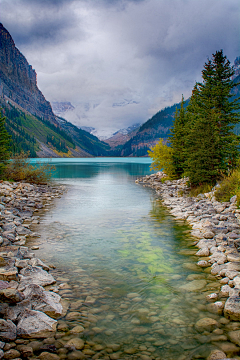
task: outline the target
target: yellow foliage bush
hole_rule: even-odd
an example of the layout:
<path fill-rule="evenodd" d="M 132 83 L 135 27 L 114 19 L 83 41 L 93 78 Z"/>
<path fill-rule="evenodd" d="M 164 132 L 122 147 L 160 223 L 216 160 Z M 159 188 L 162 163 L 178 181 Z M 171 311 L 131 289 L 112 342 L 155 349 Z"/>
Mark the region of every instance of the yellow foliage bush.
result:
<path fill-rule="evenodd" d="M 173 179 L 174 177 L 174 170 L 172 156 L 172 148 L 163 143 L 163 139 L 160 139 L 158 143 L 148 151 L 149 156 L 151 157 L 153 161 L 151 165 L 151 170 L 160 170 L 165 172 L 168 176 L 168 178 Z"/>
<path fill-rule="evenodd" d="M 8 180 L 17 181 L 25 181 L 31 183 L 41 184 L 45 184 L 49 182 L 51 178 L 53 170 L 55 169 L 53 165 L 47 164 L 42 164 L 30 165 L 28 157 L 28 153 L 21 152 L 21 154 L 15 156 L 6 166 L 4 173 L 4 178 Z"/>

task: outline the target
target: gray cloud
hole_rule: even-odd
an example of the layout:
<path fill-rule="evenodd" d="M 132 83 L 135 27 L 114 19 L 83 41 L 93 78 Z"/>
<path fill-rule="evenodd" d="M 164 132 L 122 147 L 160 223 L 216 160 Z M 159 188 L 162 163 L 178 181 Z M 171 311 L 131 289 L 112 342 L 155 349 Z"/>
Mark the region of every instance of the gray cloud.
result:
<path fill-rule="evenodd" d="M 164 107 L 180 101 L 182 92 L 187 99 L 195 82 L 201 80 L 201 71 L 205 62 L 217 50 L 222 49 L 232 63 L 239 54 L 239 17 L 240 5 L 239 0 L 113 0 L 45 0 L 0 0 L 1 11 L 0 19 L 13 37 L 17 45 L 38 73 L 38 83 L 46 98 L 51 101 L 71 101 L 76 109 L 66 114 L 67 118 L 77 124 L 95 127 L 104 131 L 114 131 L 137 122 L 145 121 L 160 109 Z M 115 106 L 115 104 L 124 104 L 124 106 Z"/>
<path fill-rule="evenodd" d="M 53 44 L 60 43 L 69 39 L 73 34 L 78 25 L 77 19 L 72 8 L 74 1 L 70 0 L 18 0 L 17 5 L 15 0 L 3 0 L 1 2 L 2 21 L 5 26 L 11 28 L 11 34 L 18 46 L 30 46 L 38 41 L 39 45 L 44 47 Z"/>

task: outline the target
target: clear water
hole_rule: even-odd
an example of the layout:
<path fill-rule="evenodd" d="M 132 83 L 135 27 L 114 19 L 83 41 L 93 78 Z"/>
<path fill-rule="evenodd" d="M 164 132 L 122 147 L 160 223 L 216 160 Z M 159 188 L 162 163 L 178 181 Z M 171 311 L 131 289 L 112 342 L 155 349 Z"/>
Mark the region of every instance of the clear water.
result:
<path fill-rule="evenodd" d="M 119 159 L 63 159 L 51 160 L 56 167 L 55 182 L 66 185 L 68 190 L 60 199 L 56 199 L 43 216 L 41 224 L 36 229 L 41 235 L 40 239 L 30 241 L 30 245 L 40 242 L 40 249 L 36 255 L 57 267 L 54 274 L 60 283 L 66 282 L 68 286 L 59 292 L 63 298 L 68 299 L 71 305 L 66 318 L 60 319 L 67 323 L 70 329 L 77 325 L 81 325 L 86 329 L 80 336 L 91 344 L 101 344 L 106 348 L 109 344 L 116 343 L 120 345 L 120 359 L 196 359 L 206 359 L 211 349 L 216 348 L 217 335 L 225 333 L 224 318 L 208 312 L 206 308 L 206 295 L 219 289 L 219 284 L 208 270 L 203 270 L 196 266 L 194 239 L 190 236 L 188 226 L 175 220 L 161 204 L 151 189 L 135 184 L 136 177 L 150 173 L 149 167 L 150 163 L 149 159 Z M 217 320 L 220 331 L 199 333 L 195 328 L 195 322 L 204 317 L 210 317 Z M 184 287 L 193 281 L 196 286 L 195 291 L 188 291 Z M 70 312 L 79 312 L 78 318 L 71 320 Z M 108 358 L 106 351 L 99 354 L 99 358 Z M 66 341 L 72 336 L 66 333 L 61 340 Z"/>

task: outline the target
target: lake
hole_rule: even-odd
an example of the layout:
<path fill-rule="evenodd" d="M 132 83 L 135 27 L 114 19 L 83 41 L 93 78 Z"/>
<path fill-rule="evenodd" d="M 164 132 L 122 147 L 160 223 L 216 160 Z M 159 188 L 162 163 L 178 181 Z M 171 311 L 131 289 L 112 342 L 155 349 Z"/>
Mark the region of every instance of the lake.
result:
<path fill-rule="evenodd" d="M 217 348 L 216 343 L 224 332 L 224 317 L 209 313 L 206 308 L 206 295 L 220 289 L 219 284 L 209 272 L 196 266 L 195 241 L 190 234 L 190 228 L 183 222 L 176 221 L 161 204 L 154 192 L 148 188 L 135 183 L 136 178 L 150 173 L 150 158 L 96 158 L 92 159 L 55 159 L 47 160 L 56 167 L 54 182 L 66 185 L 67 191 L 43 212 L 41 223 L 36 229 L 42 238 L 30 240 L 29 245 L 41 244 L 36 256 L 56 266 L 53 274 L 59 283 L 64 284 L 58 293 L 70 302 L 70 307 L 65 318 L 59 320 L 59 324 L 66 326 L 65 333 L 58 334 L 63 342 L 75 336 L 68 331 L 81 324 L 82 328 L 80 335 L 86 342 L 86 349 L 93 359 L 140 359 L 175 360 L 206 359 L 212 349 Z M 198 332 L 195 327 L 196 322 L 205 317 L 215 318 L 219 324 L 218 332 Z M 190 292 L 188 287 L 190 283 L 194 286 Z"/>

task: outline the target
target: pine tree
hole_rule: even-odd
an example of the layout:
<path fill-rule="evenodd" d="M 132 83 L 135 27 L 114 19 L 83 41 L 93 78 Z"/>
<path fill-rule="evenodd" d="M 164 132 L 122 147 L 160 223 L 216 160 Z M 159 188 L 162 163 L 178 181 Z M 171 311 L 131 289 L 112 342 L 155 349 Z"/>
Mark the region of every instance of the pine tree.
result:
<path fill-rule="evenodd" d="M 202 73 L 203 83 L 196 83 L 192 95 L 190 103 L 187 109 L 188 128 L 187 141 L 188 155 L 185 163 L 187 168 L 186 172 L 192 185 L 196 185 L 204 183 L 215 183 L 222 175 L 227 174 L 235 167 L 238 156 L 238 136 L 233 133 L 234 126 L 239 120 L 239 113 L 236 111 L 240 109 L 239 99 L 231 100 L 231 90 L 238 84 L 234 84 L 231 78 L 234 73 L 233 69 L 221 50 L 213 54 L 213 59 L 205 63 Z"/>
<path fill-rule="evenodd" d="M 173 174 L 173 178 L 179 178 L 183 175 L 184 171 L 184 166 L 186 154 L 186 119 L 184 105 L 184 99 L 182 95 L 181 105 L 179 111 L 176 107 L 175 117 L 172 129 L 171 130 L 170 139 L 172 150 L 172 156 Z"/>
<path fill-rule="evenodd" d="M 6 160 L 9 159 L 10 155 L 9 148 L 10 137 L 11 138 L 7 131 L 5 127 L 5 117 L 2 117 L 1 112 L 0 115 L 0 175 L 1 175 L 5 167 Z"/>

